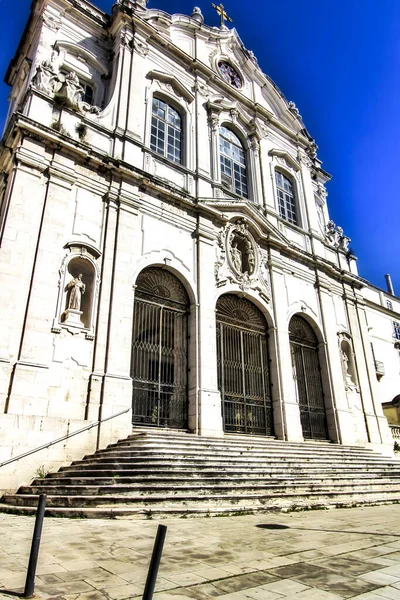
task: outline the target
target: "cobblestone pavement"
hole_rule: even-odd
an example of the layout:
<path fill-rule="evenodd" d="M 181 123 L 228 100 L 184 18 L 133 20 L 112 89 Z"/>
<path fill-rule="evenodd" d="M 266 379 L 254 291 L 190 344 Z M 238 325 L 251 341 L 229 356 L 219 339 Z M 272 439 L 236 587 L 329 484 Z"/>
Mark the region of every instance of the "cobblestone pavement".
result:
<path fill-rule="evenodd" d="M 338 600 L 350 598 L 360 600 L 400 599 L 400 505 L 260 515 L 225 518 L 167 519 L 161 521 L 168 529 L 154 600 L 178 600 L 216 598 L 226 600 Z M 36 594 L 39 599 L 76 600 L 122 600 L 126 598 L 141 598 L 157 527 L 158 520 L 75 520 L 45 518 L 36 579 Z M 23 588 L 34 522 L 33 518 L 0 514 L 0 598 L 12 598 L 7 592 L 21 592 Z"/>

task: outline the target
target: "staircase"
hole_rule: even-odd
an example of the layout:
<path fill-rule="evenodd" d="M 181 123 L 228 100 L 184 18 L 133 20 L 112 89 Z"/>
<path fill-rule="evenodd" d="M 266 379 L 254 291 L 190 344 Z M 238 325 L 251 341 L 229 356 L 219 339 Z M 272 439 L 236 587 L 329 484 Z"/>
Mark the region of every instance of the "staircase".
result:
<path fill-rule="evenodd" d="M 183 433 L 154 430 L 139 430 L 126 439 L 114 444 L 41 479 L 35 479 L 30 486 L 21 487 L 16 494 L 3 496 L 0 506 L 2 512 L 30 514 L 36 511 L 38 493 L 47 493 L 47 515 L 57 516 L 97 518 L 171 516 L 199 516 L 244 514 L 277 510 L 290 510 L 400 502 L 400 461 L 384 457 L 365 449 L 335 445 L 322 442 L 292 443 L 266 438 L 235 436 L 220 438 L 205 438 Z"/>

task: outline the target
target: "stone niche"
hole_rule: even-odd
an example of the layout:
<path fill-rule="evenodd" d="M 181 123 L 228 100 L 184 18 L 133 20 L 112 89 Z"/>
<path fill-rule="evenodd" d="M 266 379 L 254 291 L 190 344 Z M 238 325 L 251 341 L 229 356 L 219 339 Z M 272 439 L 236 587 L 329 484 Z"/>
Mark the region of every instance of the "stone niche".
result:
<path fill-rule="evenodd" d="M 358 384 L 357 380 L 356 369 L 354 358 L 354 353 L 352 349 L 352 341 L 350 336 L 345 333 L 339 334 L 339 339 L 341 358 L 342 367 L 344 380 L 346 389 L 353 388 L 357 388 Z"/>
<path fill-rule="evenodd" d="M 60 270 L 59 287 L 57 310 L 52 329 L 54 333 L 59 333 L 64 327 L 72 333 L 78 333 L 83 330 L 90 339 L 94 334 L 95 313 L 97 302 L 99 279 L 99 273 L 97 261 L 101 253 L 91 246 L 80 243 L 66 245 L 67 253 L 62 262 Z"/>

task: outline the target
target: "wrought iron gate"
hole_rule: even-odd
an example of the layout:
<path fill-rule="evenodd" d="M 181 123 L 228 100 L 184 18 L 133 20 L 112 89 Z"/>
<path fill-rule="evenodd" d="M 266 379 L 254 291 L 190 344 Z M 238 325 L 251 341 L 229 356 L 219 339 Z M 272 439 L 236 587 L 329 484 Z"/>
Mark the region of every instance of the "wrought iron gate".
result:
<path fill-rule="evenodd" d="M 151 426 L 178 428 L 187 429 L 187 342 L 188 296 L 183 286 L 175 276 L 161 268 L 151 267 L 143 270 L 138 276 L 135 303 L 132 349 L 132 361 L 131 372 L 133 380 L 133 423 Z"/>
<path fill-rule="evenodd" d="M 300 415 L 304 439 L 328 439 L 326 415 L 320 368 L 318 353 L 318 341 L 314 332 L 305 319 L 295 314 L 291 319 L 289 327 L 289 333 L 294 377 L 297 390 L 300 411 Z"/>
<path fill-rule="evenodd" d="M 222 403 L 224 426 L 225 431 L 257 435 L 273 435 L 273 421 L 269 374 L 269 362 L 267 344 L 267 331 L 265 319 L 260 311 L 249 301 L 230 294 L 226 294 L 220 297 L 217 303 L 217 349 L 218 383 L 222 398 Z"/>

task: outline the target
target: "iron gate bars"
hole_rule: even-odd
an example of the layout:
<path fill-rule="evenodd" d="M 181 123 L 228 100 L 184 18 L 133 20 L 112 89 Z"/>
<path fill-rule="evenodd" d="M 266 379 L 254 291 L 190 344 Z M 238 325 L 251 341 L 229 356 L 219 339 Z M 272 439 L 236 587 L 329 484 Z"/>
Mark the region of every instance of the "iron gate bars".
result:
<path fill-rule="evenodd" d="M 253 435 L 273 435 L 273 423 L 268 364 L 269 364 L 266 331 L 266 323 L 260 311 L 248 301 L 233 295 L 223 295 L 217 303 L 217 359 L 219 388 L 221 392 L 224 427 L 225 431 L 243 433 Z"/>
<path fill-rule="evenodd" d="M 176 293 L 182 285 L 171 273 L 157 268 L 149 268 L 142 272 L 138 279 L 138 285 L 135 304 L 132 349 L 133 406 L 133 423 L 152 426 L 186 429 L 188 417 L 187 404 L 187 297 L 186 292 L 183 288 L 185 304 L 178 301 L 173 297 L 179 295 L 178 300 L 182 300 L 182 294 Z M 152 286 L 153 295 L 148 292 L 149 279 Z"/>
<path fill-rule="evenodd" d="M 304 439 L 328 439 L 326 414 L 318 353 L 318 341 L 312 328 L 302 317 L 296 315 L 291 318 L 289 329 L 289 334 L 294 378 L 298 395 L 301 422 Z"/>

